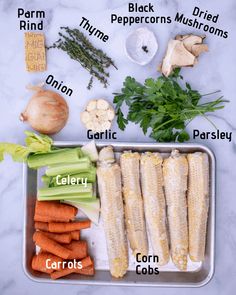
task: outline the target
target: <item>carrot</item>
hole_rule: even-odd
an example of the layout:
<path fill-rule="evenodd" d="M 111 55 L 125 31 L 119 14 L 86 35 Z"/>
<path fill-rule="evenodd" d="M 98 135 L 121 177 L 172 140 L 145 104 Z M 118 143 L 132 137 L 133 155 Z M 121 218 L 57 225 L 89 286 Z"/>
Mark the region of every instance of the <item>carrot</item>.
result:
<path fill-rule="evenodd" d="M 34 228 L 40 230 L 44 231 L 48 231 L 48 223 L 42 222 L 38 222 L 36 221 L 34 225 L 36 227 Z"/>
<path fill-rule="evenodd" d="M 81 269 L 77 269 L 76 272 L 77 273 L 82 275 L 86 275 L 93 276 L 95 273 L 94 264 L 93 264 L 89 266 Z"/>
<path fill-rule="evenodd" d="M 49 223 L 49 232 L 60 233 L 75 231 L 88 228 L 91 226 L 91 222 L 90 220 L 86 220 L 84 221 L 75 222 L 63 223 Z"/>
<path fill-rule="evenodd" d="M 69 244 L 71 242 L 72 238 L 70 233 L 65 233 L 59 234 L 47 232 L 43 232 L 44 235 L 53 240 L 59 243 L 65 244 Z"/>
<path fill-rule="evenodd" d="M 80 238 L 80 231 L 78 230 L 76 231 L 74 231 L 70 232 L 72 240 L 79 240 Z"/>
<path fill-rule="evenodd" d="M 93 264 L 93 262 L 90 256 L 87 256 L 87 257 L 81 260 L 82 269 L 87 267 Z"/>
<path fill-rule="evenodd" d="M 60 261 L 62 264 L 63 259 L 61 258 L 46 252 L 42 253 L 37 254 L 39 255 L 34 255 L 34 256 L 32 260 L 32 269 L 42 272 L 51 274 L 55 269 L 51 268 L 51 264 L 55 262 L 56 262 L 56 266 Z M 49 258 L 50 261 L 48 261 L 48 268 L 46 262 Z M 62 268 L 60 267 L 56 269 L 59 270 Z"/>
<path fill-rule="evenodd" d="M 56 271 L 50 274 L 51 279 L 55 280 L 56 279 L 63 277 L 75 272 L 75 269 L 73 268 L 65 268 L 59 271 Z"/>
<path fill-rule="evenodd" d="M 33 236 L 33 240 L 35 243 L 37 245 L 46 251 L 62 258 L 66 259 L 70 256 L 72 252 L 68 249 L 60 245 L 60 244 L 49 238 L 42 232 L 36 231 Z"/>
<path fill-rule="evenodd" d="M 71 240 L 79 240 L 80 238 L 80 232 L 78 229 L 77 231 L 73 231 L 66 233 L 68 232 L 64 233 L 52 233 L 50 234 L 55 234 L 62 235 L 66 234 L 71 236 Z M 42 231 L 45 232 L 43 233 L 48 232 L 48 223 L 42 222 L 35 222 L 35 229 L 37 229 Z M 60 242 L 59 240 L 58 242 Z M 61 243 L 63 243 L 62 241 Z"/>
<path fill-rule="evenodd" d="M 76 272 L 80 270 L 77 268 L 68 268 L 68 267 L 62 270 L 56 271 L 50 274 L 52 280 L 53 279 L 57 279 L 70 274 L 73 273 L 78 273 Z M 86 268 L 94 264 L 92 260 L 89 256 L 81 260 L 82 269 L 80 269 L 81 271 Z"/>
<path fill-rule="evenodd" d="M 76 214 L 77 214 L 77 208 L 74 207 L 70 205 L 59 203 L 61 202 L 53 201 L 36 201 L 35 210 L 35 215 L 34 217 L 35 221 L 44 221 L 42 222 L 56 221 L 67 222 L 74 219 Z"/>
<path fill-rule="evenodd" d="M 68 258 L 69 259 L 80 259 L 84 258 L 88 255 L 88 251 L 87 242 L 85 241 L 73 241 L 69 244 L 68 244 L 64 246 L 72 252 Z"/>
<path fill-rule="evenodd" d="M 40 255 L 34 255 L 32 259 L 31 265 L 33 270 L 34 270 L 50 274 L 51 273 L 54 271 L 51 269 L 47 269 L 45 264 L 40 261 L 39 262 L 39 258 L 38 256 Z"/>
<path fill-rule="evenodd" d="M 70 220 L 71 219 L 59 218 L 61 219 L 57 218 L 57 220 L 54 216 L 54 218 L 48 216 L 38 215 L 40 214 L 35 214 L 34 217 L 34 221 L 43 222 L 69 222 Z"/>
<path fill-rule="evenodd" d="M 35 229 L 36 229 L 40 230 L 44 232 L 48 232 L 48 223 L 42 222 L 35 222 Z M 80 238 L 80 231 L 78 230 L 76 231 L 72 231 L 69 233 L 70 232 L 66 233 L 63 234 L 70 234 L 71 236 L 71 240 L 79 240 Z M 59 233 L 57 234 L 61 234 L 63 233 Z M 54 234 L 53 232 L 52 234 Z M 60 242 L 59 240 L 58 242 Z"/>

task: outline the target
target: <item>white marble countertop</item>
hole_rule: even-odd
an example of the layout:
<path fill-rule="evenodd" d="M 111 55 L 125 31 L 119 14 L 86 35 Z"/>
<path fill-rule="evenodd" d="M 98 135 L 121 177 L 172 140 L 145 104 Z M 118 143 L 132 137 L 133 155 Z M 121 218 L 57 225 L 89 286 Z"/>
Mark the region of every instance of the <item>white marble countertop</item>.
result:
<path fill-rule="evenodd" d="M 40 82 L 46 78 L 48 74 L 52 74 L 73 88 L 74 92 L 67 100 L 70 107 L 70 118 L 66 127 L 58 134 L 54 138 L 58 140 L 81 140 L 86 139 L 86 132 L 80 122 L 79 115 L 88 99 L 99 97 L 105 97 L 112 102 L 112 93 L 119 90 L 125 77 L 129 75 L 136 77 L 141 83 L 147 77 L 157 77 L 156 69 L 164 53 L 168 39 L 178 33 L 192 32 L 191 28 L 176 23 L 155 25 L 146 25 L 156 33 L 160 48 L 152 63 L 143 67 L 134 64 L 125 57 L 123 45 L 127 34 L 141 25 L 126 26 L 110 24 L 110 15 L 113 11 L 122 15 L 126 13 L 128 0 L 101 0 L 97 1 L 87 0 L 56 0 L 44 1 L 34 0 L 30 1 L 22 0 L 0 0 L 0 79 L 1 83 L 0 100 L 0 141 L 23 143 L 24 136 L 23 131 L 30 127 L 19 121 L 19 115 L 26 105 L 31 95 L 25 88 L 26 85 Z M 17 11 L 19 7 L 29 10 L 42 9 L 46 11 L 47 18 L 45 31 L 47 43 L 51 43 L 57 39 L 57 33 L 61 25 L 78 26 L 82 16 L 87 17 L 94 25 L 108 34 L 110 38 L 106 44 L 93 38 L 93 43 L 102 48 L 116 61 L 119 71 L 111 70 L 110 86 L 105 90 L 97 81 L 90 92 L 86 88 L 89 77 L 75 62 L 71 60 L 63 53 L 56 50 L 48 53 L 48 72 L 33 74 L 27 73 L 24 68 L 24 45 L 23 32 L 18 29 Z M 23 272 L 22 265 L 22 238 L 23 216 L 22 181 L 22 164 L 14 163 L 7 156 L 5 161 L 0 164 L 0 295 L 41 294 L 110 294 L 143 294 L 144 288 L 107 287 L 99 286 L 79 286 L 48 284 L 40 284 L 30 281 Z M 201 6 L 201 8 L 220 15 L 217 25 L 229 31 L 229 39 L 224 39 L 208 34 L 206 40 L 209 45 L 210 51 L 200 57 L 198 65 L 191 69 L 185 69 L 181 72 L 189 82 L 203 93 L 221 89 L 224 96 L 231 101 L 225 108 L 211 117 L 220 130 L 235 132 L 236 120 L 235 112 L 236 106 L 235 94 L 236 90 L 235 78 L 236 74 L 236 41 L 235 37 L 236 25 L 235 17 L 236 3 L 232 0 L 222 1 L 218 0 L 196 1 L 159 0 L 154 2 L 159 14 L 174 16 L 178 10 L 184 12 L 190 16 L 195 5 Z M 212 295 L 222 294 L 229 295 L 234 293 L 236 286 L 236 266 L 235 262 L 236 254 L 236 209 L 235 188 L 236 170 L 234 166 L 236 162 L 236 142 L 234 133 L 233 142 L 218 140 L 201 140 L 197 142 L 205 144 L 214 151 L 217 161 L 216 262 L 215 274 L 211 282 L 202 288 L 192 289 L 150 288 L 146 291 L 150 294 L 158 293 L 163 294 L 205 294 Z M 118 131 L 116 124 L 112 129 L 118 132 L 118 140 L 137 141 L 151 141 L 148 137 L 144 136 L 139 128 L 134 125 L 129 125 L 125 132 Z M 197 127 L 202 130 L 213 131 L 212 126 L 203 118 L 199 117 L 190 124 L 187 130 Z M 143 3 L 149 1 L 137 1 Z"/>

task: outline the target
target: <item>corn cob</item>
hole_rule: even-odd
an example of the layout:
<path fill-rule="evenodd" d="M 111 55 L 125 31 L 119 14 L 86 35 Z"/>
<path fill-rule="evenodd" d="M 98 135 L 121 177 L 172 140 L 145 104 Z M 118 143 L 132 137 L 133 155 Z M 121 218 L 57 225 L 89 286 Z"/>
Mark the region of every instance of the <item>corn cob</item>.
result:
<path fill-rule="evenodd" d="M 135 255 L 140 252 L 141 256 L 148 254 L 148 246 L 146 230 L 144 215 L 143 200 L 141 195 L 140 182 L 139 169 L 139 165 L 140 155 L 137 153 L 126 152 L 121 155 L 120 160 L 122 174 L 123 186 L 123 190 L 125 205 L 125 216 L 127 232 L 130 245 L 134 256 Z"/>
<path fill-rule="evenodd" d="M 128 249 L 125 231 L 124 210 L 123 205 L 120 166 L 114 161 L 114 154 L 111 146 L 101 149 L 99 156 L 99 162 L 97 172 L 99 194 L 101 201 L 101 215 L 105 232 L 109 264 L 111 275 L 117 278 L 123 277 L 127 270 L 128 266 Z"/>
<path fill-rule="evenodd" d="M 207 219 L 209 203 L 209 169 L 208 156 L 204 153 L 196 152 L 187 156 L 189 168 L 189 180 L 187 200 L 188 204 L 188 210 L 189 232 L 189 256 L 192 261 L 204 261 L 206 233 Z"/>
<path fill-rule="evenodd" d="M 159 265 L 163 265 L 169 262 L 169 248 L 167 235 L 166 222 L 166 207 L 163 187 L 163 183 L 162 164 L 163 160 L 160 154 L 156 153 L 151 153 L 149 152 L 141 155 L 141 160 L 140 164 L 141 176 L 142 191 L 144 203 L 144 209 L 146 222 L 151 242 L 154 255 L 158 255 L 159 261 Z"/>
<path fill-rule="evenodd" d="M 181 270 L 187 270 L 188 239 L 187 216 L 186 194 L 187 186 L 188 167 L 188 163 L 185 156 L 179 154 L 178 150 L 174 150 L 169 158 L 164 160 L 163 171 L 165 192 L 166 196 L 168 216 L 169 227 L 170 235 L 171 253 L 172 259 L 175 265 Z"/>

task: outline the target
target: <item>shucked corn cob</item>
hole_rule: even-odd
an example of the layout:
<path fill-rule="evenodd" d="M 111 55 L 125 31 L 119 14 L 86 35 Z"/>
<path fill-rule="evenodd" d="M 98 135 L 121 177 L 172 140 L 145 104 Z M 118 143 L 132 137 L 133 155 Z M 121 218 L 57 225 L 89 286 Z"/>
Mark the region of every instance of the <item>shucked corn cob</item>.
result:
<path fill-rule="evenodd" d="M 189 232 L 189 256 L 192 261 L 203 261 L 204 259 L 205 248 L 206 232 L 207 221 L 209 202 L 209 167 L 208 158 L 207 154 L 199 152 L 187 155 L 189 171 L 188 201 L 188 210 Z"/>
<path fill-rule="evenodd" d="M 99 165 L 97 170 L 98 186 L 101 202 L 101 214 L 106 237 L 107 248 L 110 271 L 113 277 L 123 277 L 127 270 L 128 266 L 128 254 L 127 241 L 125 231 L 124 210 L 122 197 L 121 174 L 119 164 L 115 163 L 113 151 L 111 145 L 102 149 L 99 154 Z"/>
<path fill-rule="evenodd" d="M 164 160 L 163 171 L 165 190 L 167 205 L 169 227 L 170 235 L 171 253 L 172 259 L 175 265 L 181 270 L 187 270 L 188 239 L 187 214 L 186 193 L 187 187 L 188 165 L 187 160 L 185 156 L 179 154 L 178 150 L 174 150 L 169 158 Z"/>
<path fill-rule="evenodd" d="M 137 153 L 126 152 L 121 155 L 120 160 L 122 174 L 123 186 L 123 190 L 125 205 L 125 214 L 126 226 L 131 249 L 132 249 L 134 256 L 138 253 L 142 255 L 148 255 L 148 246 L 146 230 L 144 215 L 143 200 L 141 195 L 140 182 L 139 171 L 139 167 L 140 155 Z"/>
<path fill-rule="evenodd" d="M 154 255 L 158 255 L 159 259 L 159 264 L 162 265 L 166 264 L 169 260 L 169 248 L 167 235 L 166 222 L 166 207 L 164 194 L 163 187 L 163 181 L 162 164 L 163 160 L 160 154 L 156 153 L 151 153 L 149 152 L 141 155 L 141 160 L 140 164 L 141 176 L 142 191 L 144 203 L 145 218 L 150 237 L 151 242 Z"/>

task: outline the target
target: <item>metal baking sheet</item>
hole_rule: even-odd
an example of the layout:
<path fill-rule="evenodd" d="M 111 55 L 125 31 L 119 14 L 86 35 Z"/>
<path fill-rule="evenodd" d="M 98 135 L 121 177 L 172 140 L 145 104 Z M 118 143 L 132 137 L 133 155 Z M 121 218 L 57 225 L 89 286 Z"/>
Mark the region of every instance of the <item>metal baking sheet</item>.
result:
<path fill-rule="evenodd" d="M 106 249 L 106 243 L 101 221 L 98 226 L 92 225 L 91 229 L 82 231 L 82 236 L 88 241 L 89 251 L 91 255 L 95 260 L 96 273 L 94 277 L 81 276 L 73 274 L 63 279 L 53 281 L 45 274 L 31 270 L 31 261 L 35 251 L 35 246 L 32 240 L 34 229 L 34 223 L 33 218 L 37 189 L 40 185 L 40 171 L 33 170 L 24 165 L 23 169 L 24 191 L 24 206 L 25 210 L 23 238 L 23 267 L 26 274 L 29 278 L 35 281 L 40 282 L 67 284 L 105 285 L 135 286 L 170 287 L 199 287 L 204 285 L 209 282 L 213 275 L 214 271 L 215 232 L 215 158 L 213 153 L 210 149 L 203 145 L 191 143 L 180 144 L 142 143 L 116 142 L 96 142 L 98 149 L 108 145 L 109 144 L 113 146 L 117 158 L 119 161 L 119 155 L 122 151 L 129 150 L 141 152 L 149 151 L 162 153 L 164 157 L 169 155 L 172 150 L 176 148 L 182 153 L 187 153 L 199 151 L 207 153 L 209 157 L 210 169 L 210 203 L 207 230 L 205 261 L 201 263 L 194 263 L 188 260 L 188 270 L 183 272 L 176 269 L 171 261 L 166 265 L 159 268 L 159 275 L 137 275 L 135 269 L 137 265 L 130 251 L 129 256 L 129 266 L 127 274 L 121 279 L 116 279 L 111 277 L 109 270 Z M 86 142 L 63 142 L 54 142 L 56 147 L 73 147 L 82 145 Z M 151 248 L 148 254 L 152 254 Z"/>

